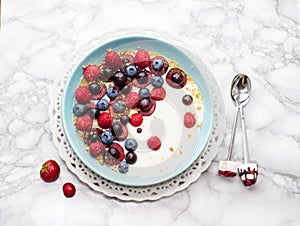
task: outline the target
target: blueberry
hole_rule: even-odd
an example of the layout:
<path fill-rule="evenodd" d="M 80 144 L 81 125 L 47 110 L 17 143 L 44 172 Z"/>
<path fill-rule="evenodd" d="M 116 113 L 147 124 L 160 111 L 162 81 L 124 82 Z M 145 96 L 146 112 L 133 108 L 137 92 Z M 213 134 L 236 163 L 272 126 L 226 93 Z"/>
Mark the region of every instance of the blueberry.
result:
<path fill-rule="evenodd" d="M 132 78 L 137 75 L 137 69 L 134 65 L 130 65 L 125 68 L 125 72 L 128 77 Z"/>
<path fill-rule="evenodd" d="M 151 83 L 153 87 L 158 88 L 162 87 L 164 83 L 164 79 L 160 76 L 153 76 L 151 80 Z"/>
<path fill-rule="evenodd" d="M 77 103 L 79 104 L 74 105 L 73 110 L 73 112 L 75 116 L 80 117 L 86 114 L 88 110 L 88 109 L 85 105 L 81 104 Z"/>
<path fill-rule="evenodd" d="M 124 125 L 125 125 L 129 122 L 130 118 L 130 117 L 126 115 L 122 115 L 120 118 L 120 122 Z"/>
<path fill-rule="evenodd" d="M 126 154 L 125 159 L 128 164 L 134 164 L 137 160 L 137 156 L 134 152 L 130 151 Z"/>
<path fill-rule="evenodd" d="M 101 88 L 99 84 L 97 82 L 93 82 L 89 84 L 88 88 L 92 95 L 98 95 L 100 91 L 100 87 Z"/>
<path fill-rule="evenodd" d="M 150 92 L 148 88 L 141 88 L 139 91 L 139 96 L 142 98 L 146 98 L 150 97 Z"/>
<path fill-rule="evenodd" d="M 104 111 L 108 109 L 109 105 L 108 101 L 105 99 L 100 99 L 97 103 L 97 109 L 101 111 Z"/>
<path fill-rule="evenodd" d="M 125 95 L 129 93 L 131 90 L 131 89 L 130 85 L 125 85 L 121 90 L 121 94 Z"/>
<path fill-rule="evenodd" d="M 125 141 L 125 146 L 126 150 L 131 151 L 135 151 L 137 149 L 138 145 L 136 140 L 132 138 L 130 138 Z"/>
<path fill-rule="evenodd" d="M 112 86 L 107 89 L 107 94 L 109 98 L 114 99 L 117 97 L 118 93 L 118 91 L 116 87 L 114 86 Z"/>
<path fill-rule="evenodd" d="M 89 139 L 91 142 L 91 143 L 95 142 L 100 141 L 99 135 L 95 133 L 93 133 L 89 135 Z"/>
<path fill-rule="evenodd" d="M 104 131 L 101 135 L 101 140 L 103 144 L 111 144 L 113 141 L 113 136 L 111 132 L 109 131 Z"/>
<path fill-rule="evenodd" d="M 156 59 L 154 60 L 153 60 L 152 64 L 152 68 L 156 71 L 161 71 L 164 65 L 164 62 L 160 59 Z"/>
<path fill-rule="evenodd" d="M 123 161 L 119 163 L 118 168 L 119 172 L 123 174 L 127 173 L 129 168 L 129 164 L 125 161 Z"/>
<path fill-rule="evenodd" d="M 120 124 L 121 123 L 115 123 L 114 125 L 113 123 L 112 130 L 113 132 L 116 136 L 120 136 L 122 133 L 123 132 L 122 127 Z"/>
<path fill-rule="evenodd" d="M 113 109 L 115 113 L 121 113 L 125 111 L 126 107 L 126 106 L 125 102 L 121 100 L 118 100 L 114 102 L 113 105 Z"/>

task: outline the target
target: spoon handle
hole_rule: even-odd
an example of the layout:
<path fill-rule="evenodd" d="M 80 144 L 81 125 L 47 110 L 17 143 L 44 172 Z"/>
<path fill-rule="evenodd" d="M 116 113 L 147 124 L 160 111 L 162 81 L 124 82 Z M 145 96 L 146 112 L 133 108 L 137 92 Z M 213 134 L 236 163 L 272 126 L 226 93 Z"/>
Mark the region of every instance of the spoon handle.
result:
<path fill-rule="evenodd" d="M 239 112 L 239 108 L 238 105 L 237 105 L 234 118 L 232 130 L 231 138 L 229 146 L 228 154 L 227 159 L 229 162 L 232 158 L 233 150 L 233 146 L 235 138 L 237 124 L 237 120 Z"/>
<path fill-rule="evenodd" d="M 239 106 L 240 113 L 241 119 L 242 135 L 243 144 L 244 158 L 244 163 L 249 163 L 249 154 L 248 145 L 246 129 L 244 114 L 243 108 L 240 104 Z"/>

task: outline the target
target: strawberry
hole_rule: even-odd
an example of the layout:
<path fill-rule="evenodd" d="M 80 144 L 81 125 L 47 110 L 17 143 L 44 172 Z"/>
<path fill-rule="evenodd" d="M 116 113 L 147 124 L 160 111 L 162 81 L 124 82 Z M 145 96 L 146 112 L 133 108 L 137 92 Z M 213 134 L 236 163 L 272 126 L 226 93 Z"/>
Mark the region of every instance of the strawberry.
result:
<path fill-rule="evenodd" d="M 78 87 L 75 92 L 75 96 L 76 100 L 80 103 L 87 103 L 89 102 L 91 98 L 91 94 L 88 88 L 89 87 L 81 86 L 83 87 Z"/>
<path fill-rule="evenodd" d="M 90 153 L 93 157 L 97 157 L 102 154 L 103 150 L 104 150 L 104 146 L 103 143 L 99 142 L 93 142 L 95 143 L 91 143 L 90 146 Z"/>
<path fill-rule="evenodd" d="M 52 160 L 49 160 L 44 163 L 43 162 L 42 169 L 40 171 L 40 175 L 42 179 L 46 182 L 52 182 L 58 179 L 60 172 L 60 168 L 56 161 Z"/>
<path fill-rule="evenodd" d="M 76 191 L 76 189 L 74 185 L 72 183 L 68 182 L 69 183 L 65 183 L 63 186 L 63 192 L 65 196 L 65 197 L 70 198 L 74 196 Z"/>
<path fill-rule="evenodd" d="M 124 101 L 126 104 L 128 108 L 135 108 L 137 105 L 140 98 L 139 94 L 135 92 L 131 92 L 129 93 L 125 96 Z"/>
<path fill-rule="evenodd" d="M 158 101 L 163 100 L 166 96 L 166 90 L 162 87 L 160 88 L 153 88 L 151 91 L 151 96 L 154 100 Z"/>
<path fill-rule="evenodd" d="M 83 116 L 78 118 L 77 123 L 76 121 L 76 126 L 78 130 L 85 131 L 89 131 L 92 127 L 93 122 L 91 117 L 89 115 L 85 115 Z"/>
<path fill-rule="evenodd" d="M 107 129 L 111 127 L 112 121 L 111 115 L 107 112 L 102 112 L 99 116 L 97 120 L 99 126 L 104 129 Z"/>
<path fill-rule="evenodd" d="M 148 67 L 151 59 L 150 60 L 150 56 L 149 53 L 145 50 L 138 50 L 136 54 L 134 60 L 136 65 L 140 68 L 144 68 Z"/>
<path fill-rule="evenodd" d="M 93 81 L 97 79 L 99 77 L 100 73 L 99 67 L 98 67 L 95 65 L 89 65 L 83 68 L 83 74 L 84 78 L 88 81 Z"/>
<path fill-rule="evenodd" d="M 107 66 L 115 69 L 120 67 L 122 63 L 122 61 L 120 57 L 117 52 L 115 52 L 111 50 L 107 51 L 107 53 L 105 57 L 105 62 Z"/>
<path fill-rule="evenodd" d="M 186 128 L 192 128 L 196 123 L 196 119 L 194 115 L 192 113 L 188 112 L 186 114 L 185 112 L 184 119 L 184 124 Z"/>
<path fill-rule="evenodd" d="M 137 127 L 141 125 L 143 121 L 143 116 L 139 113 L 135 113 L 131 116 L 130 123 L 131 125 L 135 127 Z"/>
<path fill-rule="evenodd" d="M 160 137 L 154 136 L 150 137 L 147 141 L 147 144 L 150 149 L 156 151 L 161 147 L 161 142 L 159 138 Z"/>

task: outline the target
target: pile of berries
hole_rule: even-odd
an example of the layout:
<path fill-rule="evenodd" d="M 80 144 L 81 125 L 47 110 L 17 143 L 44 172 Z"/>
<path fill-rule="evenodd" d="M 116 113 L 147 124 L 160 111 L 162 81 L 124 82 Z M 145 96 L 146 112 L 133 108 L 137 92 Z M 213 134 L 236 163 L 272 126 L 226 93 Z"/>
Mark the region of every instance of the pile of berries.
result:
<path fill-rule="evenodd" d="M 156 106 L 156 102 L 165 99 L 166 95 L 166 91 L 163 87 L 164 81 L 170 86 L 177 89 L 183 88 L 187 81 L 187 77 L 184 71 L 178 68 L 173 68 L 168 71 L 169 67 L 168 61 L 162 56 L 155 56 L 151 58 L 150 54 L 145 50 L 138 50 L 133 54 L 129 54 L 130 51 L 120 54 L 111 50 L 106 53 L 105 59 L 98 65 L 88 65 L 83 68 L 83 78 L 80 86 L 76 89 L 75 93 L 76 103 L 73 108 L 76 128 L 83 134 L 83 138 L 90 154 L 96 158 L 102 158 L 105 163 L 109 165 L 118 165 L 119 172 L 124 173 L 128 172 L 128 165 L 133 164 L 137 161 L 137 156 L 135 152 L 138 146 L 136 140 L 132 138 L 128 138 L 128 130 L 126 125 L 129 123 L 134 127 L 138 127 L 142 125 L 144 117 L 150 116 L 155 110 Z M 158 150 L 160 146 L 160 140 L 151 138 L 149 148 L 153 150 Z M 125 150 L 119 143 L 124 141 Z M 162 76 L 166 74 L 165 79 Z"/>

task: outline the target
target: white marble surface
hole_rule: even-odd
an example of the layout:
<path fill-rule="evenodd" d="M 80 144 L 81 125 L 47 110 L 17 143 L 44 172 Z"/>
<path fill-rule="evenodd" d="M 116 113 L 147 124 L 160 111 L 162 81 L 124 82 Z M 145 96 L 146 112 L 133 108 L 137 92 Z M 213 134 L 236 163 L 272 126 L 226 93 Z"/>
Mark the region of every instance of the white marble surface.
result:
<path fill-rule="evenodd" d="M 141 225 L 267 225 L 294 226 L 300 225 L 300 25 L 300 0 L 209 1 L 135 0 L 131 1 L 111 0 L 102 1 L 92 0 L 81 1 L 75 0 L 2 0 L 2 23 L 0 37 L 0 169 L 0 225 Z M 225 138 L 218 157 L 208 170 L 200 179 L 186 190 L 159 201 L 140 203 L 118 201 L 93 191 L 74 176 L 60 159 L 52 140 L 47 111 L 49 104 L 47 93 L 56 76 L 63 71 L 67 59 L 79 48 L 89 43 L 96 35 L 122 28 L 139 27 L 152 27 L 181 37 L 194 46 L 194 51 L 204 56 L 211 65 L 222 91 L 225 102 L 227 126 Z M 250 101 L 245 110 L 248 129 L 248 136 L 252 157 L 259 165 L 260 173 L 257 185 L 246 189 L 237 178 L 230 180 L 217 176 L 217 161 L 225 156 L 229 142 L 234 111 L 234 107 L 229 96 L 229 89 L 232 77 L 239 72 L 247 73 L 252 79 L 253 91 Z M 61 167 L 61 177 L 55 182 L 48 185 L 39 178 L 39 170 L 42 162 L 51 158 L 57 160 Z M 61 188 L 66 181 L 74 183 L 78 190 L 74 198 L 68 200 L 63 196 Z M 238 128 L 234 159 L 242 159 L 240 129 Z"/>

